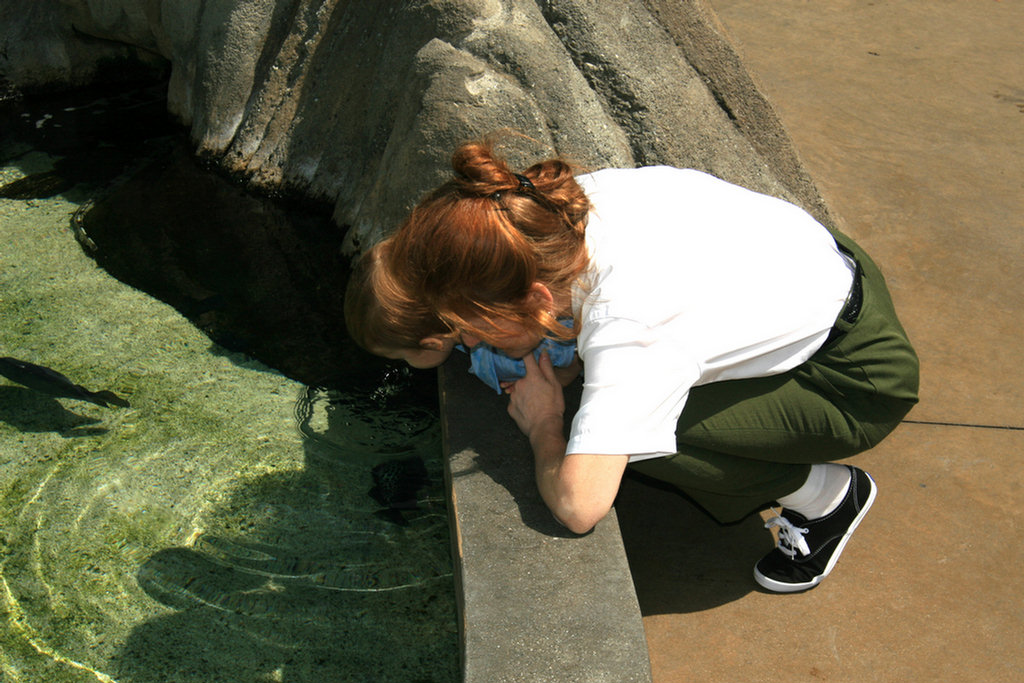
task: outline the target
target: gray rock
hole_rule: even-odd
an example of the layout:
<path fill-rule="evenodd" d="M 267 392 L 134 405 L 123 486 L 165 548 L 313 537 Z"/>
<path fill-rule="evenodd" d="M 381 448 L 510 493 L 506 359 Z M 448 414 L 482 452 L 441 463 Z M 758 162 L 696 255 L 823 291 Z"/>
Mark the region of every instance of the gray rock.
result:
<path fill-rule="evenodd" d="M 107 0 L 38 0 L 25 12 L 16 0 L 0 0 L 0 73 L 13 87 L 76 86 L 93 81 L 110 63 L 152 66 L 157 58 L 169 65 L 168 109 L 190 129 L 197 152 L 260 189 L 290 191 L 334 203 L 334 223 L 348 231 L 346 250 L 352 254 L 394 229 L 418 198 L 447 175 L 449 155 L 460 141 L 495 135 L 508 158 L 521 167 L 556 152 L 589 169 L 663 163 L 700 169 L 755 189 L 796 201 L 824 219 L 827 212 L 774 115 L 700 0 L 624 0 L 612 4 L 589 0 L 417 0 L 383 3 L 347 2 L 343 0 L 250 0 L 230 2 Z"/>

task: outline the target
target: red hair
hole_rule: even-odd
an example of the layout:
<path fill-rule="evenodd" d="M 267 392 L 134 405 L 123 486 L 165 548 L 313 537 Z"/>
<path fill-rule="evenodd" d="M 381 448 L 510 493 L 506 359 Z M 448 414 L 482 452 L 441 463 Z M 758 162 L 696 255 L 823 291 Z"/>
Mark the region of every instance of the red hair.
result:
<path fill-rule="evenodd" d="M 454 335 L 453 330 L 435 314 L 425 302 L 410 294 L 398 271 L 386 266 L 391 248 L 390 239 L 377 243 L 357 261 L 350 276 L 345 294 L 344 312 L 348 334 L 360 347 L 372 353 L 384 350 L 417 349 L 425 337 Z"/>
<path fill-rule="evenodd" d="M 557 158 L 541 162 L 516 175 L 487 143 L 468 143 L 456 149 L 452 161 L 455 177 L 422 199 L 392 238 L 393 242 L 388 258 L 389 269 L 403 268 L 410 291 L 415 291 L 449 326 L 479 334 L 486 342 L 494 338 L 493 329 L 503 329 L 502 321 L 514 321 L 530 330 L 558 338 L 571 338 L 575 333 L 559 323 L 545 305 L 528 296 L 535 281 L 545 285 L 557 300 L 568 300 L 574 282 L 588 263 L 584 237 L 590 203 L 567 163 Z M 470 325 L 469 318 L 482 318 L 488 327 Z"/>

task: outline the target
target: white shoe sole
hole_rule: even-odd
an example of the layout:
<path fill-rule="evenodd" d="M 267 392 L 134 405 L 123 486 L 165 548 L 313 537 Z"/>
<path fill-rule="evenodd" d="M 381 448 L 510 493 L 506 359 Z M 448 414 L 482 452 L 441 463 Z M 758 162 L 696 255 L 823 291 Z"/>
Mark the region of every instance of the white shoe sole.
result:
<path fill-rule="evenodd" d="M 815 587 L 831 572 L 852 535 L 872 505 L 877 495 L 877 485 L 869 473 L 863 472 L 869 481 L 871 486 L 868 498 L 837 546 L 825 568 L 824 572 L 810 581 L 801 583 L 785 583 L 774 580 L 762 574 L 755 565 L 754 576 L 756 582 L 765 589 L 773 592 L 782 593 L 800 592 Z M 856 475 L 851 471 L 851 477 Z"/>

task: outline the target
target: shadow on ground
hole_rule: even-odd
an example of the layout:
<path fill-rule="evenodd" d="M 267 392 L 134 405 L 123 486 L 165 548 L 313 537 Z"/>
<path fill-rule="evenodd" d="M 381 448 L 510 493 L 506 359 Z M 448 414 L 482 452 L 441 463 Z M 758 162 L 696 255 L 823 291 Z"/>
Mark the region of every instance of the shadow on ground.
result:
<path fill-rule="evenodd" d="M 718 523 L 686 497 L 633 473 L 628 473 L 624 479 L 616 502 L 616 511 L 642 614 L 646 616 L 661 614 L 684 614 L 706 610 L 737 600 L 758 589 L 752 577 L 753 565 L 775 546 L 772 536 L 765 528 L 761 517 L 753 514 L 734 524 L 724 525 Z"/>

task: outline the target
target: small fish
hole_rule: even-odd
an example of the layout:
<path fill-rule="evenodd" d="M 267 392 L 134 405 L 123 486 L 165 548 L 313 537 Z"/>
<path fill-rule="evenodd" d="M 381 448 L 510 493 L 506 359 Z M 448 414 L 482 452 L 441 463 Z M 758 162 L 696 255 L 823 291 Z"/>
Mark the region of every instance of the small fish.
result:
<path fill-rule="evenodd" d="M 26 387 L 51 396 L 84 400 L 105 407 L 113 405 L 128 408 L 130 404 L 110 391 L 104 390 L 94 392 L 74 383 L 68 378 L 55 370 L 9 357 L 0 357 L 0 375 Z"/>
<path fill-rule="evenodd" d="M 407 522 L 402 510 L 415 510 L 419 508 L 418 493 L 430 480 L 424 463 L 421 458 L 414 456 L 397 460 L 392 460 L 379 464 L 372 468 L 371 472 L 375 485 L 369 492 L 370 496 L 385 507 L 376 514 L 381 517 L 404 526 Z"/>

